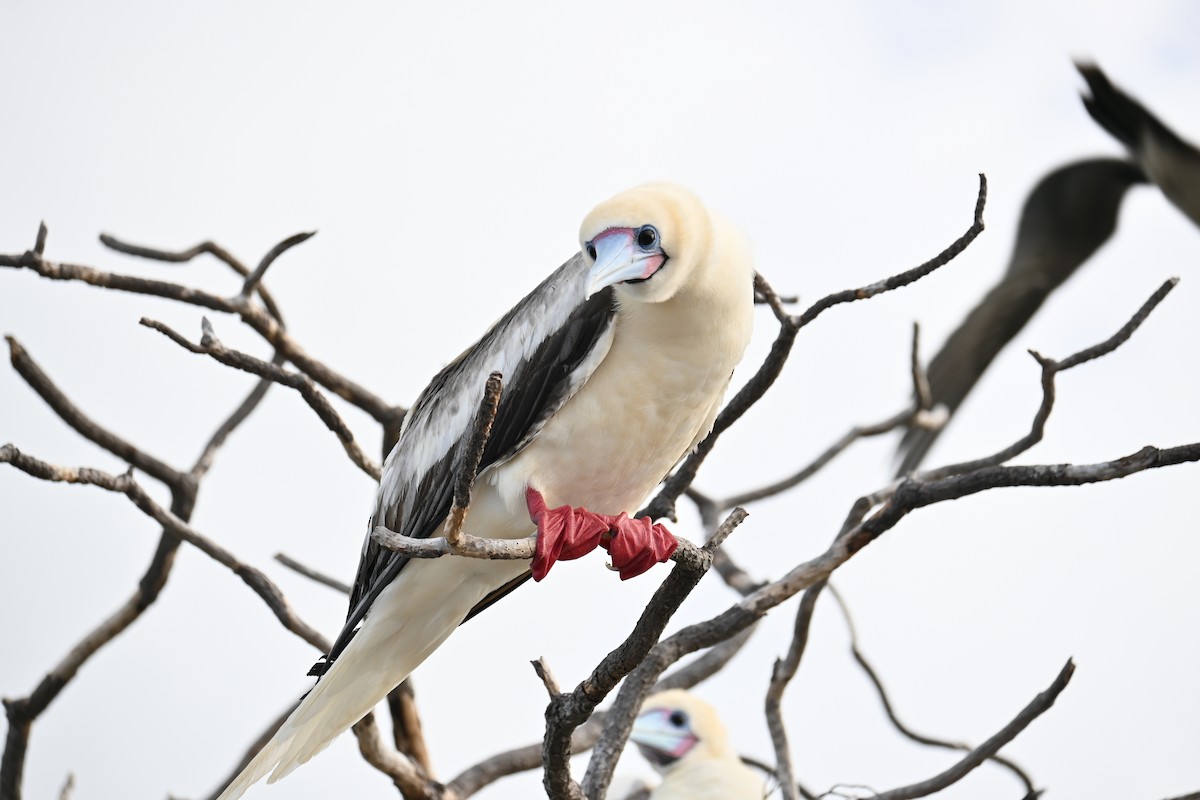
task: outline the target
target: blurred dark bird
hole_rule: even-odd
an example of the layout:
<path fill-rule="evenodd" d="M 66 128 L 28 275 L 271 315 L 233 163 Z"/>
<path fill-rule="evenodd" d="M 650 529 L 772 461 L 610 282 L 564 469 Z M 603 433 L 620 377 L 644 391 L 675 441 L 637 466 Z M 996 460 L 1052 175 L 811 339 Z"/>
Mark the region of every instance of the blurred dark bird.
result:
<path fill-rule="evenodd" d="M 934 405 L 943 405 L 952 415 L 995 357 L 1026 324 L 1054 290 L 1103 245 L 1115 230 L 1119 206 L 1130 186 L 1147 180 L 1139 167 L 1125 160 L 1103 158 L 1075 162 L 1052 171 L 1036 185 L 1024 205 L 1009 266 L 1001 279 L 972 310 L 929 364 L 928 377 Z M 902 459 L 897 474 L 903 475 L 916 469 L 941 432 L 914 426 L 905 432 L 898 449 Z"/>
<path fill-rule="evenodd" d="M 1097 65 L 1077 62 L 1077 68 L 1087 83 L 1091 93 L 1082 95 L 1084 107 L 1097 123 L 1126 146 L 1132 159 L 1138 163 L 1149 180 L 1157 185 L 1173 204 L 1200 227 L 1200 149 L 1182 139 L 1139 102 L 1114 85 Z"/>

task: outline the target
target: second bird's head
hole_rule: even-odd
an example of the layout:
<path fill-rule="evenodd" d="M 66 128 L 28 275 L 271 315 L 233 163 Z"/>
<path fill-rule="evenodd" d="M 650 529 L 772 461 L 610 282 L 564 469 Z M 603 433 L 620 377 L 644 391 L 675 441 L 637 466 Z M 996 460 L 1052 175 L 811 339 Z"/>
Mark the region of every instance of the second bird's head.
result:
<path fill-rule="evenodd" d="M 625 191 L 601 203 L 587 215 L 581 226 L 579 239 L 585 260 L 589 267 L 587 296 L 612 285 L 621 297 L 643 302 L 656 303 L 672 299 L 703 264 L 703 257 L 711 246 L 712 228 L 707 209 L 695 195 L 679 186 L 665 183 L 650 183 Z"/>

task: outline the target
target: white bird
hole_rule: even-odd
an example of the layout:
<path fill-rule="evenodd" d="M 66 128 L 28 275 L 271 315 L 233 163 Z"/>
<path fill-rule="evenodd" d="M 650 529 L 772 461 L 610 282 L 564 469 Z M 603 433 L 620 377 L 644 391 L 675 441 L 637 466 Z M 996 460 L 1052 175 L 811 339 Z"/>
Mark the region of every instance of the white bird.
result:
<path fill-rule="evenodd" d="M 663 775 L 663 781 L 650 793 L 650 800 L 762 800 L 765 796 L 764 781 L 758 774 L 744 764 L 730 743 L 725 729 L 711 706 L 685 691 L 674 688 L 647 698 L 629 736 L 644 757 Z"/>
<path fill-rule="evenodd" d="M 1101 69 L 1094 64 L 1076 63 L 1077 68 L 1085 80 L 1091 93 L 1082 97 L 1085 108 L 1095 121 L 1123 144 L 1151 181 L 1157 184 L 1167 199 L 1200 227 L 1200 148 L 1183 140 L 1140 103 L 1112 83 Z"/>
<path fill-rule="evenodd" d="M 462 462 L 487 377 L 501 371 L 506 385 L 475 484 L 464 532 L 477 536 L 515 540 L 539 532 L 533 563 L 452 557 L 409 560 L 366 537 L 345 625 L 324 662 L 313 667 L 319 681 L 270 741 L 220 796 L 232 800 L 269 772 L 272 783 L 307 761 L 367 713 L 436 649 L 459 624 L 532 577 L 541 581 L 556 559 L 577 558 L 603 545 L 624 580 L 668 559 L 678 543 L 663 526 L 629 516 L 680 459 L 709 433 L 734 370 L 750 340 L 753 311 L 753 269 L 747 242 L 734 227 L 709 210 L 690 192 L 670 184 L 647 184 L 620 194 L 596 207 L 581 223 L 578 252 L 500 319 L 482 339 L 434 377 L 407 414 L 397 443 L 386 460 L 371 523 L 418 539 L 442 534 L 451 504 L 453 482 Z"/>

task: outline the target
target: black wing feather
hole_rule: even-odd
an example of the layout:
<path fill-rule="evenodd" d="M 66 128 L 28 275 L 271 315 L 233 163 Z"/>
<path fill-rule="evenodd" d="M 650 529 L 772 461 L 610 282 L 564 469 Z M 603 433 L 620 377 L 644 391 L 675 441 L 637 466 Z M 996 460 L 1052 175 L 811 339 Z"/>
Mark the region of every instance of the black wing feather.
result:
<path fill-rule="evenodd" d="M 604 289 L 576 307 L 561 326 L 549 332 L 532 353 L 504 375 L 505 384 L 490 437 L 479 467 L 481 471 L 518 453 L 580 384 L 573 375 L 609 328 L 615 308 L 611 289 Z M 460 441 L 420 476 L 417 486 L 403 488 L 401 501 L 384 505 L 383 493 L 370 524 L 352 591 L 346 622 L 327 659 L 314 666 L 310 674 L 322 674 L 345 648 L 381 591 L 398 575 L 409 559 L 378 545 L 369 534 L 377 523 L 411 538 L 428 538 L 442 523 L 452 506 L 453 482 L 464 458 L 465 434 Z M 484 384 L 474 385 L 476 373 L 484 379 L 497 365 L 482 364 L 497 336 L 512 328 L 522 315 L 534 313 L 547 285 L 565 281 L 564 270 L 580 263 L 577 256 L 520 302 L 474 346 L 435 376 L 409 412 L 409 419 L 432 404 L 452 402 L 478 404 Z M 503 595 L 492 593 L 470 617 Z M 524 581 L 520 578 L 498 591 L 506 593 Z M 406 448 L 406 439 L 403 431 L 395 448 Z M 390 457 L 403 459 L 406 452 L 402 449 Z"/>

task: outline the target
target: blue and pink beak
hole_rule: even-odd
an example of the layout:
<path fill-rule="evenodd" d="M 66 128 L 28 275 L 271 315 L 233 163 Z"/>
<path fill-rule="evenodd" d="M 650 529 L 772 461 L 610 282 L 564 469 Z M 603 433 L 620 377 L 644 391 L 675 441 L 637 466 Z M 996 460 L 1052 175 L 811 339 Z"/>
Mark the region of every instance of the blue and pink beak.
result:
<path fill-rule="evenodd" d="M 668 708 L 653 708 L 645 711 L 636 719 L 629 739 L 636 744 L 644 757 L 658 768 L 665 768 L 682 758 L 700 741 L 691 730 L 687 715 L 680 710 Z"/>
<path fill-rule="evenodd" d="M 588 276 L 587 297 L 606 287 L 621 283 L 638 283 L 651 277 L 666 263 L 667 257 L 661 246 L 661 240 L 657 229 L 650 225 L 644 225 L 639 228 L 609 228 L 584 245 L 595 262 Z"/>

